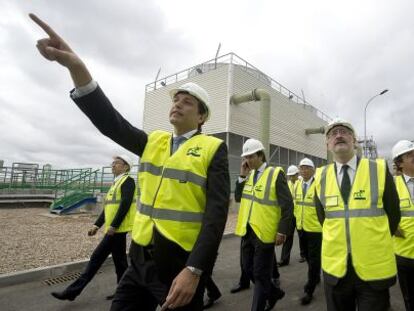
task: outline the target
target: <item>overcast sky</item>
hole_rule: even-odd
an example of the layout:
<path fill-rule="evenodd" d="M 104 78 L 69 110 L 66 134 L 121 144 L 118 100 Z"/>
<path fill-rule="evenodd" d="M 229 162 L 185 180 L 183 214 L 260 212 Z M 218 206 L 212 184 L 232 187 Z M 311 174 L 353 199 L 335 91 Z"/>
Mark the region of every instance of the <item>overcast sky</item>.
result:
<path fill-rule="evenodd" d="M 67 96 L 72 86 L 68 72 L 57 64 L 45 61 L 35 49 L 36 40 L 44 37 L 43 31 L 29 19 L 27 13 L 33 12 L 50 24 L 84 60 L 91 72 L 118 110 L 134 125 L 141 127 L 145 85 L 153 81 L 160 66 L 161 77 L 213 58 L 219 42 L 223 43 L 220 54 L 234 52 L 297 94 L 303 89 L 307 101 L 332 117 L 338 116 L 348 119 L 354 124 L 359 135 L 363 135 L 363 111 L 367 100 L 384 89 L 389 89 L 388 93 L 375 99 L 368 108 L 368 134 L 374 136 L 381 156 L 389 156 L 392 145 L 399 139 L 414 139 L 411 127 L 414 118 L 414 73 L 414 2 L 398 0 L 298 1 L 223 1 L 155 0 L 125 1 L 99 0 L 44 1 L 0 0 L 0 157 L 8 167 L 13 162 L 49 163 L 56 167 L 97 167 L 110 163 L 111 155 L 125 151 L 98 132 Z"/>

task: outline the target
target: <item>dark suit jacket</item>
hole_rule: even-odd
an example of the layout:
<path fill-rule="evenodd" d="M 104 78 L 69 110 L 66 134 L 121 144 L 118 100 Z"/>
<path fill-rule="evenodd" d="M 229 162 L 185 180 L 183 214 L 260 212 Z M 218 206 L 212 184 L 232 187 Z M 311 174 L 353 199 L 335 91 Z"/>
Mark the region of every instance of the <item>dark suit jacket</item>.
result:
<path fill-rule="evenodd" d="M 292 226 L 293 210 L 294 206 L 292 196 L 289 189 L 286 179 L 285 174 L 281 171 L 278 176 L 275 183 L 276 193 L 279 205 L 281 209 L 281 218 L 279 223 L 278 232 L 282 234 L 288 235 L 292 230 Z M 240 202 L 245 182 L 240 183 L 236 179 L 235 198 L 235 202 Z"/>
<path fill-rule="evenodd" d="M 388 217 L 390 232 L 393 235 L 397 228 L 400 221 L 401 216 L 399 204 L 399 199 L 394 180 L 387 167 L 386 168 L 386 177 L 384 191 L 382 200 L 384 209 Z M 374 288 L 382 289 L 392 286 L 395 282 L 397 278 L 393 277 L 385 280 L 373 281 L 367 282 Z M 317 195 L 315 196 L 316 209 L 319 221 L 323 225 L 325 217 L 324 208 L 321 203 Z M 335 277 L 324 272 L 326 281 L 331 285 L 335 285 L 339 280 L 339 279 Z M 353 263 L 349 259 L 348 264 L 348 270 L 350 269 L 349 265 Z M 358 157 L 357 162 L 357 167 L 358 167 L 360 159 Z M 336 172 L 336 166 L 335 168 L 335 174 Z"/>
<path fill-rule="evenodd" d="M 134 179 L 128 176 L 125 180 L 121 186 L 121 201 L 119 207 L 115 216 L 111 224 L 112 228 L 118 228 L 121 224 L 129 210 L 133 200 L 134 199 L 135 183 Z M 104 224 L 105 220 L 105 211 L 104 208 L 95 223 L 96 226 L 100 227 Z"/>
<path fill-rule="evenodd" d="M 171 274 L 178 273 L 186 266 L 193 266 L 207 273 L 211 273 L 225 226 L 228 210 L 230 191 L 227 150 L 226 144 L 222 143 L 213 158 L 207 171 L 206 206 L 200 233 L 191 253 L 184 251 L 181 247 L 165 238 L 155 230 L 154 237 L 154 257 L 160 269 L 169 267 Z M 73 99 L 77 105 L 98 129 L 102 133 L 126 149 L 139 156 L 143 154 L 148 138 L 145 132 L 131 125 L 112 105 L 99 86 L 95 91 L 82 97 Z M 138 246 L 133 242 L 130 248 Z"/>

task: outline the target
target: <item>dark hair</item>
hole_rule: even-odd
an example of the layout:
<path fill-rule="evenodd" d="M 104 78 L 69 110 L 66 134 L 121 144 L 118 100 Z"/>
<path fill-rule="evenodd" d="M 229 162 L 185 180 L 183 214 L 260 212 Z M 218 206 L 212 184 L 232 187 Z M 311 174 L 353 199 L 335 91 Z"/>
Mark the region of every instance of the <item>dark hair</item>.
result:
<path fill-rule="evenodd" d="M 265 154 L 263 150 L 258 151 L 256 152 L 257 156 L 262 158 L 262 162 L 267 162 L 266 159 L 266 158 Z"/>

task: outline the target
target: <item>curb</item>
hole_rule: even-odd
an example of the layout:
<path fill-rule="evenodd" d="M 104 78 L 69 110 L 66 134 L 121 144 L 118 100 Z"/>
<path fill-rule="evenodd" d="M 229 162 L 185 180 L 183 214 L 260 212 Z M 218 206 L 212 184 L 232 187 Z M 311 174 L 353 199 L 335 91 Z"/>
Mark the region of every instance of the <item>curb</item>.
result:
<path fill-rule="evenodd" d="M 43 267 L 22 271 L 16 272 L 0 275 L 0 288 L 31 282 L 38 281 L 42 281 L 51 278 L 74 272 L 82 271 L 86 265 L 90 261 L 89 260 L 85 260 L 67 263 L 51 266 Z M 110 255 L 106 260 L 102 266 L 103 267 L 113 265 L 112 258 Z"/>
<path fill-rule="evenodd" d="M 66 274 L 74 272 L 78 272 L 83 270 L 89 261 L 90 260 L 84 260 L 67 263 L 51 266 L 43 267 L 27 270 L 16 272 L 9 273 L 0 275 L 0 288 L 31 282 L 38 281 L 42 281 L 47 279 L 57 277 Z M 113 266 L 112 256 L 109 256 L 101 267 L 109 266 Z M 234 233 L 230 232 L 223 235 L 223 239 L 235 237 Z"/>

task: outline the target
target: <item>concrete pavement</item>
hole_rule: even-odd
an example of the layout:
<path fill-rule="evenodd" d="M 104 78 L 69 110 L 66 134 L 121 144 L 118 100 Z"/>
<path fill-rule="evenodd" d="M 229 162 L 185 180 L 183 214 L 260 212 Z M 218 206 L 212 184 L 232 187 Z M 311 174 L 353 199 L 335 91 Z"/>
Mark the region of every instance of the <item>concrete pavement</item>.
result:
<path fill-rule="evenodd" d="M 116 284 L 115 274 L 112 265 L 106 265 L 92 281 L 80 296 L 74 302 L 60 301 L 51 296 L 50 292 L 64 289 L 70 281 L 51 286 L 47 285 L 41 280 L 24 283 L 0 288 L 0 311 L 17 311 L 28 310 L 38 311 L 95 310 L 109 310 L 110 302 L 106 301 L 105 297 L 114 291 Z M 239 248 L 240 242 L 239 238 L 231 236 L 223 239 L 214 273 L 213 278 L 219 286 L 223 295 L 211 309 L 213 311 L 237 310 L 244 311 L 250 310 L 253 284 L 250 289 L 236 294 L 229 294 L 230 288 L 237 282 L 240 273 L 239 260 Z M 286 296 L 278 302 L 274 310 L 289 310 L 322 311 L 326 309 L 323 291 L 323 285 L 318 286 L 315 292 L 315 298 L 309 306 L 301 306 L 299 300 L 303 293 L 303 286 L 305 282 L 307 273 L 307 263 L 299 263 L 297 236 L 295 240 L 292 252 L 291 265 L 280 268 L 281 280 L 281 287 L 286 291 Z M 391 289 L 392 311 L 404 311 L 404 305 L 398 284 Z M 280 247 L 276 252 L 280 255 Z"/>

